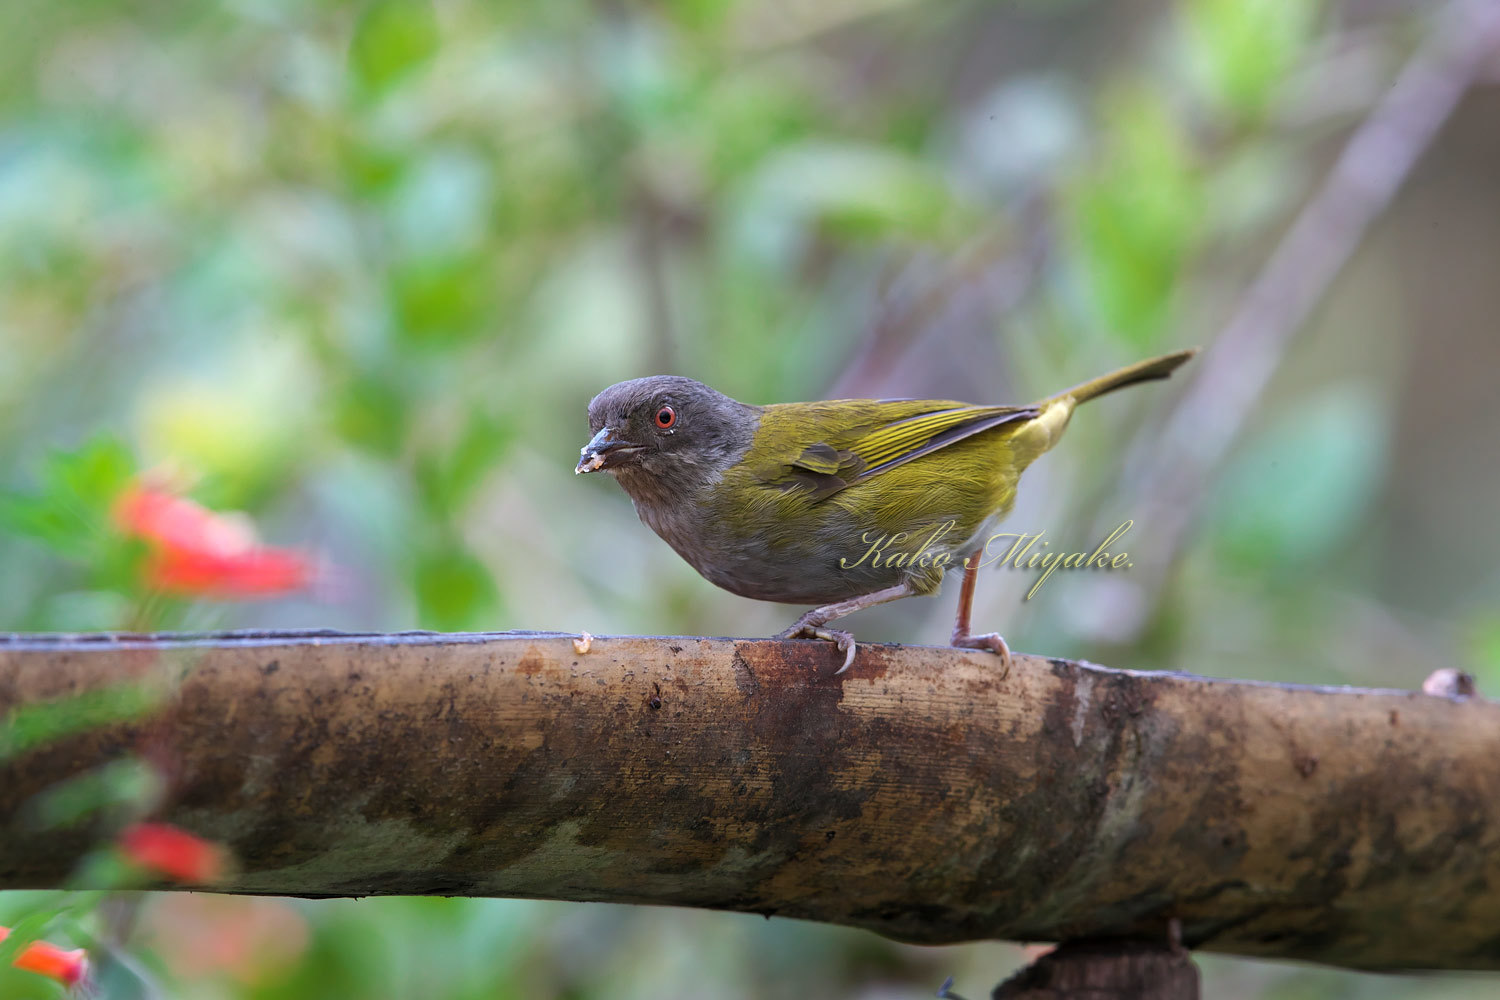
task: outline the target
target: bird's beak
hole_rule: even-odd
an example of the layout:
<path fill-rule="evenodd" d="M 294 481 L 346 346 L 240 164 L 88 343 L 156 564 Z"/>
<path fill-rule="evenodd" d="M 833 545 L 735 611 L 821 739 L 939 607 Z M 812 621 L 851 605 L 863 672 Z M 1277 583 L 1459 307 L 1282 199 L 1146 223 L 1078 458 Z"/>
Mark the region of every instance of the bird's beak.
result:
<path fill-rule="evenodd" d="M 640 446 L 621 437 L 609 426 L 605 426 L 583 447 L 580 460 L 575 470 L 576 474 L 591 472 L 616 467 L 624 463 L 631 456 L 644 449 Z"/>

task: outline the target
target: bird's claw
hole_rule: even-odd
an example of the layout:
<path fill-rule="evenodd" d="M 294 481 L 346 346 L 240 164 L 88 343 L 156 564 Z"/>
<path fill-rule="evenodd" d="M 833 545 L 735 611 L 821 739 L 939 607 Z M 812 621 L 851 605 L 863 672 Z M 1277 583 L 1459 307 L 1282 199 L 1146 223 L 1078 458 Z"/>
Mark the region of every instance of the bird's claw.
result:
<path fill-rule="evenodd" d="M 983 649 L 996 653 L 1001 657 L 1002 665 L 1001 680 L 1008 676 L 1013 663 L 1012 656 L 1007 644 L 1001 635 L 996 632 L 978 635 L 954 635 L 951 641 L 951 645 L 958 648 Z"/>
<path fill-rule="evenodd" d="M 810 623 L 799 623 L 777 634 L 776 639 L 791 639 L 805 636 L 834 642 L 839 650 L 845 653 L 845 658 L 841 667 L 834 674 L 841 674 L 851 666 L 856 656 L 857 648 L 852 632 L 824 628 Z"/>

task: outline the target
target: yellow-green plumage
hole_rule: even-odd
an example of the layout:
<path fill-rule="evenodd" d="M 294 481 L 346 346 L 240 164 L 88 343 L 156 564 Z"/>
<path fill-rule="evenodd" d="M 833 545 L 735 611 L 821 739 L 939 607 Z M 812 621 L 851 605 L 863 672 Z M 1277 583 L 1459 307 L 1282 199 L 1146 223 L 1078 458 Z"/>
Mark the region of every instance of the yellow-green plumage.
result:
<path fill-rule="evenodd" d="M 744 597 L 791 603 L 831 604 L 902 584 L 919 594 L 936 589 L 946 568 L 957 568 L 1013 506 L 1019 477 L 1032 462 L 1056 443 L 1076 406 L 1122 386 L 1165 377 L 1194 353 L 1187 350 L 1128 366 L 1028 406 L 977 406 L 949 400 L 842 400 L 757 406 L 739 403 L 691 380 L 662 376 L 617 385 L 597 396 L 589 412 L 596 437 L 629 442 L 620 461 L 606 464 L 597 454 L 589 468 L 608 467 L 631 496 L 642 518 L 709 580 Z M 916 553 L 925 537 L 951 523 L 922 561 L 859 559 L 874 538 L 893 538 L 885 554 Z M 650 421 L 669 407 L 676 422 L 665 428 Z"/>
<path fill-rule="evenodd" d="M 853 566 L 880 535 L 892 539 L 883 562 L 903 552 L 914 554 L 933 532 L 952 524 L 928 553 L 947 553 L 950 569 L 983 543 L 989 529 L 1012 510 L 1021 473 L 1058 440 L 1076 405 L 1116 388 L 1165 375 L 1192 354 L 1185 352 L 1141 363 L 1075 387 L 1032 406 L 976 406 L 949 400 L 842 400 L 765 406 L 744 459 L 725 471 L 707 504 L 728 545 L 714 545 L 715 566 L 703 575 L 743 596 L 793 603 L 827 603 L 870 592 L 907 578 L 919 594 L 929 592 L 941 582 L 942 571 L 935 563 L 876 566 L 871 559 Z M 956 439 L 932 446 L 945 434 Z"/>

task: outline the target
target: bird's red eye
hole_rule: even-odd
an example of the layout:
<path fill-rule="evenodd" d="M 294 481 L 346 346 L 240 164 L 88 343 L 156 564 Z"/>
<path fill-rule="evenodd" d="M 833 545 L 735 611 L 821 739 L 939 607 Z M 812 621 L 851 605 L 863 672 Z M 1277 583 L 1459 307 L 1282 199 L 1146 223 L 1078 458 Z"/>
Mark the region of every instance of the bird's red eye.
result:
<path fill-rule="evenodd" d="M 672 427 L 676 422 L 677 416 L 675 410 L 670 406 L 664 405 L 657 410 L 654 418 L 657 426 L 661 429 L 667 429 Z"/>

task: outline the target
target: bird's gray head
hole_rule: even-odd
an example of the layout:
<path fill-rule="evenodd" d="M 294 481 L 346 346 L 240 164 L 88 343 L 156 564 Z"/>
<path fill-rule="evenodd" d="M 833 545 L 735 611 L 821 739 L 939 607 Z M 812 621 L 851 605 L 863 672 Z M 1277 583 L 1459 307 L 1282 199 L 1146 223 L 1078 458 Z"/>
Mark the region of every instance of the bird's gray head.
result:
<path fill-rule="evenodd" d="M 716 479 L 745 452 L 758 424 L 760 408 L 742 404 L 695 380 L 677 376 L 655 376 L 618 383 L 599 393 L 589 404 L 588 415 L 593 438 L 584 447 L 575 472 L 609 471 L 617 473 L 622 485 L 634 494 L 633 483 L 642 485 L 646 478 L 687 487 Z"/>

